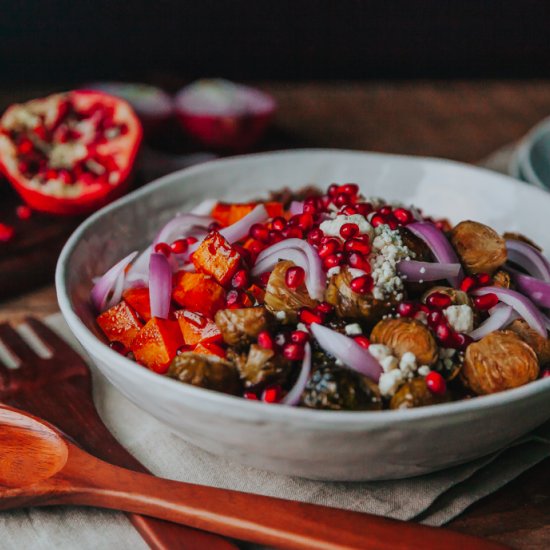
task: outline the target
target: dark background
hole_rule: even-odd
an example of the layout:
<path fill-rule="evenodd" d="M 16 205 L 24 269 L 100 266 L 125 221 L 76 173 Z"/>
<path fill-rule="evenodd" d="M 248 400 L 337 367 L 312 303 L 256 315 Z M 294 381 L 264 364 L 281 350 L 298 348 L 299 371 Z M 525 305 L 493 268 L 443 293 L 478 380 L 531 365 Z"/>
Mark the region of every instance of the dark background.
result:
<path fill-rule="evenodd" d="M 232 0 L 157 0 L 100 0 L 96 1 L 0 0 L 0 84 L 55 83 L 99 78 L 161 81 L 172 76 L 185 80 L 203 76 L 222 76 L 239 80 L 267 80 L 447 78 L 550 77 L 550 3 L 545 0 L 394 0 L 378 1 L 356 0 Z"/>

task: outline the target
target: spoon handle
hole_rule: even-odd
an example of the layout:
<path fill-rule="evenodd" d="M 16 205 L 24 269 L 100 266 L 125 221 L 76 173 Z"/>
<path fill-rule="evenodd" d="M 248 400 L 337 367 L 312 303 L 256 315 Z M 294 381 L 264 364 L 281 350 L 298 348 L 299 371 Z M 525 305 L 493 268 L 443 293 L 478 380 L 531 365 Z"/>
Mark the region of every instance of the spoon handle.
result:
<path fill-rule="evenodd" d="M 408 522 L 401 522 L 372 515 L 228 490 L 167 480 L 127 470 L 93 459 L 88 455 L 76 456 L 73 451 L 70 462 L 71 466 L 60 472 L 65 479 L 59 480 L 66 489 L 66 481 L 74 488 L 70 491 L 64 491 L 54 501 L 70 504 L 94 506 L 153 516 L 233 538 L 281 548 L 309 550 L 313 548 L 327 550 L 421 548 L 425 550 L 445 548 L 449 550 L 467 548 L 471 550 L 504 548 L 502 545 L 448 530 L 434 528 Z"/>

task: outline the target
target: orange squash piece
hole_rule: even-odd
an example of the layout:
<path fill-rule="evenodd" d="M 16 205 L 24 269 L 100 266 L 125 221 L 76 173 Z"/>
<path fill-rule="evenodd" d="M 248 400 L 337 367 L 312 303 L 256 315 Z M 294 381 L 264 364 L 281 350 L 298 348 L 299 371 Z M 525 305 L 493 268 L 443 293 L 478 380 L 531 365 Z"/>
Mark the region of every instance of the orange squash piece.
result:
<path fill-rule="evenodd" d="M 214 231 L 205 238 L 192 256 L 193 263 L 198 271 L 212 276 L 219 283 L 224 286 L 230 282 L 233 276 L 238 269 L 241 257 L 237 250 L 231 246 L 225 238 L 217 232 Z"/>
<path fill-rule="evenodd" d="M 252 284 L 248 289 L 247 291 L 246 291 L 248 295 L 253 297 L 258 303 L 263 303 L 265 298 L 265 290 L 263 289 L 259 286 L 255 284 Z"/>
<path fill-rule="evenodd" d="M 195 312 L 184 310 L 175 311 L 175 316 L 179 323 L 185 345 L 192 346 L 201 343 L 220 342 L 223 340 L 222 335 L 215 322 L 200 314 Z"/>
<path fill-rule="evenodd" d="M 173 298 L 179 305 L 188 310 L 197 312 L 211 319 L 213 319 L 217 311 L 225 306 L 225 290 L 210 276 L 203 273 L 192 273 L 180 271 L 175 276 L 174 281 Z"/>
<path fill-rule="evenodd" d="M 134 340 L 131 348 L 136 358 L 137 362 L 160 374 L 165 374 L 171 362 L 176 355 L 177 351 L 184 344 L 183 339 L 178 322 L 170 320 L 161 319 L 154 317 L 146 323 Z"/>
<path fill-rule="evenodd" d="M 224 349 L 220 346 L 214 343 L 210 343 L 200 343 L 194 348 L 193 352 L 199 354 L 211 355 L 215 355 L 222 358 L 225 358 L 226 354 Z"/>
<path fill-rule="evenodd" d="M 107 310 L 98 316 L 96 320 L 98 324 L 110 342 L 117 341 L 121 343 L 129 350 L 133 342 L 143 326 L 135 311 L 123 300 L 118 304 Z"/>
<path fill-rule="evenodd" d="M 231 225 L 235 223 L 251 212 L 259 203 L 255 202 L 247 203 L 233 203 L 231 204 L 221 202 L 217 203 L 212 212 L 212 217 L 223 226 Z M 279 202 L 272 201 L 263 203 L 270 217 L 282 216 L 284 212 L 283 204 Z"/>
<path fill-rule="evenodd" d="M 151 317 L 149 290 L 148 288 L 132 288 L 127 290 L 123 294 L 123 298 L 138 314 L 144 321 L 149 321 Z"/>

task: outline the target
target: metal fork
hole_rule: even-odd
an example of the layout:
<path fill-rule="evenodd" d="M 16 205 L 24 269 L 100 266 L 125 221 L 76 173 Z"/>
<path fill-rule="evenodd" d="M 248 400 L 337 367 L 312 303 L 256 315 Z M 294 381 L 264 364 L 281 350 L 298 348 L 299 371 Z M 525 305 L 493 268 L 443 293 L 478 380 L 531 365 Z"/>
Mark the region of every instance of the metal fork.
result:
<path fill-rule="evenodd" d="M 0 341 L 10 354 L 17 358 L 18 368 L 10 368 L 0 361 L 0 402 L 24 410 L 57 426 L 87 451 L 107 462 L 139 472 L 150 472 L 122 447 L 109 431 L 101 419 L 95 407 L 92 396 L 92 383 L 90 371 L 83 359 L 60 337 L 37 319 L 29 317 L 24 320 L 52 355 L 46 358 L 38 355 L 22 336 L 7 323 L 0 324 Z M 150 547 L 156 549 L 217 549 L 222 550 L 237 549 L 235 545 L 219 536 L 144 516 L 129 514 L 129 519 Z"/>

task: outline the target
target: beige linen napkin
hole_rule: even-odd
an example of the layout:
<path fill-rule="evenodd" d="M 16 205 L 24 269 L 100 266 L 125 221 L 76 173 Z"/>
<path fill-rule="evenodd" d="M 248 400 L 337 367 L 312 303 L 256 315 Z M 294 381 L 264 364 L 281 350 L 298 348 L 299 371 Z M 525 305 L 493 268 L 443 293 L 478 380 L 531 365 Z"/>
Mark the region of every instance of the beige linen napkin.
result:
<path fill-rule="evenodd" d="M 377 514 L 405 520 L 416 519 L 430 525 L 441 525 L 457 515 L 475 501 L 494 491 L 550 455 L 550 422 L 500 453 L 440 472 L 412 479 L 378 482 L 352 483 L 328 483 L 278 475 L 241 466 L 198 449 L 173 435 L 157 421 L 132 404 L 107 382 L 91 364 L 94 377 L 95 398 L 100 414 L 116 437 L 145 465 L 157 475 L 173 479 L 298 500 Z M 122 514 L 97 510 L 50 508 L 0 513 L 0 549 L 18 550 L 25 548 L 70 550 L 77 548 L 84 550 L 113 548 L 138 550 L 147 546 Z M 70 342 L 78 346 L 60 315 L 54 315 L 47 321 Z"/>

